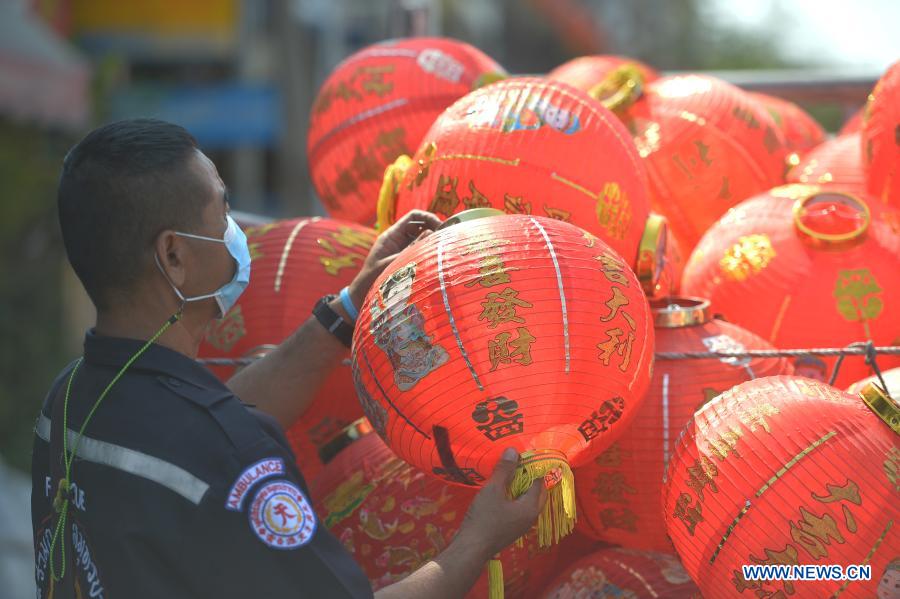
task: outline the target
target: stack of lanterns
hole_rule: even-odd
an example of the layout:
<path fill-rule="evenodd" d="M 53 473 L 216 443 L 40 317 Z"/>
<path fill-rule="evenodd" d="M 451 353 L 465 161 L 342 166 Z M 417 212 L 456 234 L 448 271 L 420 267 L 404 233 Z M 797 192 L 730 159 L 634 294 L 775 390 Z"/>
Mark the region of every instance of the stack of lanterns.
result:
<path fill-rule="evenodd" d="M 865 193 L 865 176 L 859 133 L 849 133 L 824 142 L 813 149 L 800 159 L 788 174 L 787 182 L 813 185 L 833 186 L 854 193 Z"/>
<path fill-rule="evenodd" d="M 308 319 L 316 302 L 324 295 L 338 292 L 357 275 L 375 238 L 374 230 L 351 223 L 321 218 L 303 218 L 281 221 L 246 229 L 252 262 L 251 283 L 235 305 L 222 319 L 213 323 L 199 349 L 200 358 L 246 358 L 261 357 L 273 349 Z M 329 376 L 304 414 L 286 432 L 305 477 L 312 481 L 321 468 L 318 450 L 333 436 L 363 414 L 356 400 L 349 367 L 340 364 Z M 214 373 L 224 382 L 234 373 L 234 366 L 213 366 Z"/>
<path fill-rule="evenodd" d="M 632 425 L 622 437 L 589 465 L 576 471 L 576 488 L 579 511 L 579 530 L 590 537 L 638 549 L 670 551 L 671 545 L 666 535 L 660 502 L 663 475 L 679 433 L 697 410 L 714 397 L 740 383 L 764 376 L 790 373 L 794 370 L 784 358 L 718 358 L 701 360 L 677 360 L 657 362 L 648 393 Z M 719 351 L 741 352 L 772 347 L 754 334 L 711 316 L 709 302 L 688 298 L 672 298 L 652 303 L 657 352 L 696 352 Z"/>
<path fill-rule="evenodd" d="M 868 190 L 872 195 L 884 204 L 900 205 L 900 60 L 892 65 L 876 85 L 869 97 L 865 110 L 861 131 L 862 148 L 865 162 Z"/>

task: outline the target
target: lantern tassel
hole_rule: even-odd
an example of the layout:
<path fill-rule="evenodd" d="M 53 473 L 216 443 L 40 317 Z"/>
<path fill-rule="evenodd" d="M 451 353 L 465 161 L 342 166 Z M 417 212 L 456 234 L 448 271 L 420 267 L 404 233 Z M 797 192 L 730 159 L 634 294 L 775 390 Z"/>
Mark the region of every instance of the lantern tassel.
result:
<path fill-rule="evenodd" d="M 495 557 L 488 562 L 488 595 L 489 599 L 504 599 L 504 583 L 502 562 Z"/>
<path fill-rule="evenodd" d="M 413 163 L 410 156 L 402 154 L 393 163 L 387 166 L 384 172 L 382 184 L 379 192 L 376 211 L 376 228 L 380 233 L 387 229 L 394 221 L 397 196 L 399 192 L 399 186 L 407 171 Z"/>
<path fill-rule="evenodd" d="M 535 480 L 543 479 L 548 492 L 547 502 L 538 518 L 537 525 L 539 547 L 547 547 L 558 542 L 573 530 L 576 519 L 576 508 L 574 486 L 574 476 L 564 454 L 554 451 L 533 451 L 523 453 L 518 467 L 509 488 L 510 497 L 516 498 L 527 492 Z"/>

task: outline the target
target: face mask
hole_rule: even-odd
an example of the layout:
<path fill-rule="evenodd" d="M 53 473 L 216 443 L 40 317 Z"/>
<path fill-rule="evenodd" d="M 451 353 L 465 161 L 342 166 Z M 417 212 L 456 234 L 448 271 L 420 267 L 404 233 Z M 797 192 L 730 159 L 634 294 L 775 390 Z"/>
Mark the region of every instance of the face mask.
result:
<path fill-rule="evenodd" d="M 189 297 L 185 297 L 169 278 L 159 263 L 158 257 L 154 255 L 158 267 L 169 282 L 176 294 L 182 302 L 189 302 L 198 301 L 214 297 L 220 309 L 220 318 L 224 316 L 236 302 L 250 281 L 251 259 L 246 236 L 230 215 L 226 215 L 227 226 L 223 239 L 214 238 L 181 232 L 175 232 L 179 236 L 211 242 L 223 243 L 236 263 L 237 267 L 233 278 L 213 293 Z"/>

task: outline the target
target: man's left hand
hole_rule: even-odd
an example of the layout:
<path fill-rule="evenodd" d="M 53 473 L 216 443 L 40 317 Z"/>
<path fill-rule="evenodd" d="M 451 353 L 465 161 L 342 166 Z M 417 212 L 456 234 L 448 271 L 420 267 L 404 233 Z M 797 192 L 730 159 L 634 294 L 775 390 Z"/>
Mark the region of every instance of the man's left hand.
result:
<path fill-rule="evenodd" d="M 349 292 L 354 305 L 360 309 L 371 286 L 388 265 L 407 247 L 426 236 L 439 227 L 442 221 L 432 213 L 420 210 L 413 210 L 387 229 L 377 238 L 368 255 L 359 274 L 354 279 L 349 286 Z"/>

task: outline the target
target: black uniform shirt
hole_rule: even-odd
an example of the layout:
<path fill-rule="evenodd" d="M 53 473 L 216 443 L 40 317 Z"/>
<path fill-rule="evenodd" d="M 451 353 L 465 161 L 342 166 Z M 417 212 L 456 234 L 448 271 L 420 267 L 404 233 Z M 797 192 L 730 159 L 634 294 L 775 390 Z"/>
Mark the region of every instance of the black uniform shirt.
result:
<path fill-rule="evenodd" d="M 73 559 L 77 589 L 82 597 L 371 597 L 371 585 L 353 559 L 315 517 L 304 481 L 281 429 L 272 418 L 242 403 L 203 366 L 184 355 L 154 344 L 122 376 L 95 412 L 78 446 L 71 477 L 74 487 L 70 504 L 71 542 L 66 547 Z M 49 446 L 52 403 L 63 400 L 71 366 L 55 381 L 36 424 L 32 471 L 32 507 L 38 598 L 51 596 L 50 558 L 52 503 L 57 483 L 51 479 Z M 85 417 L 107 384 L 144 342 L 98 336 L 89 331 L 85 341 L 85 354 L 72 383 L 67 420 L 70 447 Z"/>

